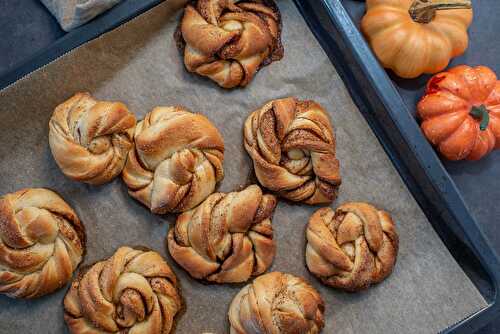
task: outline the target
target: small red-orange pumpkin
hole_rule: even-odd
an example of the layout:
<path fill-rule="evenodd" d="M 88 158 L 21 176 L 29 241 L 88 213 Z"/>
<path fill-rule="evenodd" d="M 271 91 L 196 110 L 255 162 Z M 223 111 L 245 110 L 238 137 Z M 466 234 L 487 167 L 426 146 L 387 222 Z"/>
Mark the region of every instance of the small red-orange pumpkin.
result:
<path fill-rule="evenodd" d="M 472 67 L 461 65 L 433 76 L 427 84 L 426 93 L 417 105 L 417 115 L 422 120 L 421 129 L 426 137 L 438 150 L 444 157 L 450 160 L 479 160 L 493 150 L 500 148 L 500 83 L 492 70 L 484 66 Z"/>

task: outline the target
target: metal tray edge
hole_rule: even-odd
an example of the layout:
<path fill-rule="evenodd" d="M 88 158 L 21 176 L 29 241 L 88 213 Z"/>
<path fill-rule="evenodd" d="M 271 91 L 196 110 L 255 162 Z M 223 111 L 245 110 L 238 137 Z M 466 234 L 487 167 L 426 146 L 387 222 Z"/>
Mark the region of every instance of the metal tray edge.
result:
<path fill-rule="evenodd" d="M 150 9 L 165 0 L 128 0 L 117 5 L 107 12 L 97 17 L 92 21 L 77 28 L 68 33 L 54 43 L 22 62 L 13 69 L 0 76 L 0 91 L 1 91 L 39 68 L 44 66 L 62 56 L 66 53 L 89 41 L 94 39 L 107 32 L 117 27 Z"/>

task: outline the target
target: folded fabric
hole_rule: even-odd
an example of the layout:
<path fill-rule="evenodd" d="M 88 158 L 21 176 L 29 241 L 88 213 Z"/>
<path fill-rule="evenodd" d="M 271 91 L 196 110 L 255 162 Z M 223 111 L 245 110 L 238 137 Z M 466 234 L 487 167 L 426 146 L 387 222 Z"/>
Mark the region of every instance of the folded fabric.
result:
<path fill-rule="evenodd" d="M 114 6 L 123 0 L 40 0 L 56 18 L 64 31 L 69 31 L 89 21 L 98 15 Z"/>

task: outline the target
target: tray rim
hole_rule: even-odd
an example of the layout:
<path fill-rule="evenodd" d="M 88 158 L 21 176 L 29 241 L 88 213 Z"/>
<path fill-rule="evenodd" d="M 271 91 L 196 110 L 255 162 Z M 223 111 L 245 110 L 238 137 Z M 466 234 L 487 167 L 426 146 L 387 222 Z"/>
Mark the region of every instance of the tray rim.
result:
<path fill-rule="evenodd" d="M 13 69 L 4 73 L 0 77 L 0 93 L 7 88 L 42 67 L 56 60 L 72 50 L 114 29 L 138 16 L 166 0 L 129 0 L 119 4 L 90 22 L 69 32 L 52 44 L 23 61 Z M 467 318 L 443 331 L 443 333 L 467 333 L 480 328 L 500 313 L 499 291 L 500 287 L 500 261 L 490 246 L 468 210 L 458 190 L 434 153 L 434 158 L 438 162 L 436 166 L 432 165 L 432 176 L 436 177 L 441 173 L 445 174 L 446 181 L 444 189 L 438 189 L 441 195 L 451 190 L 451 196 L 445 196 L 445 203 L 453 208 L 459 209 L 459 213 L 464 215 L 464 219 L 459 219 L 456 213 L 450 212 L 460 223 L 460 227 L 470 227 L 472 235 L 465 233 L 473 246 L 474 253 L 490 274 L 494 287 L 494 299 L 487 307 L 471 315 Z M 407 108 L 384 71 L 380 66 L 347 12 L 339 0 L 293 0 L 298 9 L 324 50 L 328 54 L 316 30 L 310 22 L 310 2 L 319 2 L 340 33 L 343 40 L 348 43 L 355 54 L 356 65 L 365 73 L 369 75 L 371 82 L 385 83 L 384 89 L 389 89 L 385 93 L 379 90 L 380 95 L 393 118 L 394 114 L 394 107 Z M 419 204 L 416 194 L 418 186 L 408 173 L 400 157 L 388 146 L 387 137 L 382 133 L 383 129 L 371 118 L 364 116 L 408 188 Z M 361 103 L 347 83 L 345 77 L 341 75 L 355 103 Z M 398 126 L 406 125 L 409 120 L 404 117 L 395 117 Z M 423 150 L 415 155 L 429 152 Z M 451 251 L 445 241 L 446 247 Z"/>
<path fill-rule="evenodd" d="M 31 73 L 63 56 L 67 53 L 83 44 L 96 38 L 103 34 L 112 30 L 138 16 L 166 0 L 127 0 L 118 4 L 106 12 L 98 16 L 89 22 L 67 33 L 50 45 L 24 60 L 19 63 L 16 67 L 6 72 L 0 76 L 0 92 L 7 88 Z"/>
<path fill-rule="evenodd" d="M 384 141 L 391 138 L 385 132 L 390 129 L 376 118 L 382 111 L 391 119 L 404 141 L 406 148 L 418 161 L 425 177 L 433 187 L 435 194 L 441 201 L 447 219 L 442 219 L 448 224 L 456 224 L 474 254 L 486 271 L 491 281 L 493 292 L 492 300 L 487 300 L 488 306 L 444 330 L 443 333 L 470 333 L 483 327 L 500 314 L 500 262 L 499 257 L 493 249 L 475 219 L 471 214 L 457 187 L 431 146 L 427 143 L 420 130 L 417 123 L 387 74 L 381 66 L 340 0 L 294 0 L 304 18 L 327 54 L 331 57 L 327 49 L 328 42 L 335 42 L 335 38 L 318 31 L 318 22 L 311 21 L 316 17 L 310 3 L 317 1 L 335 28 L 343 44 L 347 46 L 354 61 L 342 65 L 349 71 L 340 74 L 356 104 L 368 101 L 365 90 L 354 91 L 348 81 L 357 80 L 353 69 L 364 76 L 367 85 L 371 86 L 383 106 L 383 111 L 364 107 L 371 115 L 363 114 L 376 135 L 409 189 L 417 201 L 420 195 L 426 197 L 418 187 L 418 183 L 422 180 L 422 175 L 415 176 L 397 151 Z"/>

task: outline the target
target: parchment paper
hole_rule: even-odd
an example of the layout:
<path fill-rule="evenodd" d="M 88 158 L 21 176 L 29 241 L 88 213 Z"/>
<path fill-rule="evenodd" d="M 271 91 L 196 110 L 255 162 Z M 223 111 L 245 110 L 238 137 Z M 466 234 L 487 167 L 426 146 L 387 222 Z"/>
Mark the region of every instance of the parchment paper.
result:
<path fill-rule="evenodd" d="M 252 167 L 242 144 L 242 126 L 248 114 L 271 99 L 293 95 L 303 99 L 313 98 L 330 111 L 337 138 L 337 149 L 343 181 L 339 197 L 334 206 L 347 201 L 368 201 L 391 212 L 396 221 L 400 237 L 400 251 L 394 273 L 384 282 L 362 293 L 352 294 L 340 292 L 324 286 L 307 271 L 304 258 L 306 221 L 317 207 L 279 202 L 273 221 L 278 251 L 271 270 L 288 272 L 305 277 L 320 291 L 326 302 L 326 327 L 323 333 L 436 333 L 487 305 L 484 300 L 448 252 L 408 191 L 364 119 L 355 106 L 336 72 L 291 1 L 278 1 L 283 16 L 285 59 L 261 70 L 247 88 L 228 91 L 220 89 L 212 82 L 186 72 L 172 36 L 180 15 L 179 0 L 166 2 L 127 24 L 77 49 L 25 78 L 0 93 L 0 193 L 11 192 L 24 187 L 48 187 L 58 192 L 74 207 L 84 223 L 87 231 L 87 252 L 84 265 L 109 256 L 121 245 L 145 245 L 163 254 L 179 276 L 187 308 L 177 323 L 177 333 L 195 334 L 205 332 L 228 333 L 227 309 L 232 298 L 243 285 L 204 285 L 190 278 L 167 254 L 165 240 L 168 228 L 175 220 L 175 215 L 155 216 L 128 195 L 121 179 L 100 187 L 89 186 L 66 179 L 55 164 L 48 147 L 48 121 L 55 106 L 79 91 L 89 91 L 99 98 L 124 101 L 140 119 L 156 105 L 182 105 L 208 116 L 222 132 L 225 140 L 225 177 L 218 190 L 231 191 L 247 184 Z M 62 300 L 66 287 L 58 292 L 34 301 L 13 300 L 0 296 L 0 333 L 67 333 L 63 320 Z"/>

